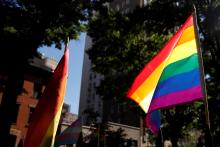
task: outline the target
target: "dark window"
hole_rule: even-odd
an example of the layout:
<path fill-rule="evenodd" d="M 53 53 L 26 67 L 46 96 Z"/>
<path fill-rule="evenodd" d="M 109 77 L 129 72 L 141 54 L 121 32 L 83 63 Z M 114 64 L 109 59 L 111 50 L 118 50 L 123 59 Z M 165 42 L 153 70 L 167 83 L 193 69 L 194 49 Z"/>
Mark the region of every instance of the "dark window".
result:
<path fill-rule="evenodd" d="M 34 107 L 29 107 L 29 111 L 28 124 L 30 123 L 31 117 L 35 109 Z"/>
<path fill-rule="evenodd" d="M 42 84 L 41 84 L 37 82 L 35 84 L 34 82 L 33 93 L 33 97 L 39 99 L 40 98 L 42 93 L 41 94 L 42 88 Z"/>
<path fill-rule="evenodd" d="M 133 145 L 130 147 L 137 147 L 137 141 L 135 140 L 133 140 L 131 145 Z"/>
<path fill-rule="evenodd" d="M 127 145 L 125 146 L 132 147 L 137 147 L 137 141 L 132 139 L 128 139 L 125 144 Z"/>
<path fill-rule="evenodd" d="M 92 99 L 95 100 L 95 94 L 93 92 Z"/>
<path fill-rule="evenodd" d="M 90 74 L 89 79 L 92 80 L 92 74 Z"/>
<path fill-rule="evenodd" d="M 18 113 L 20 104 L 16 104 L 15 106 L 10 109 L 13 109 L 13 112 L 15 112 L 13 116 L 12 114 L 12 122 L 15 123 L 17 122 Z"/>

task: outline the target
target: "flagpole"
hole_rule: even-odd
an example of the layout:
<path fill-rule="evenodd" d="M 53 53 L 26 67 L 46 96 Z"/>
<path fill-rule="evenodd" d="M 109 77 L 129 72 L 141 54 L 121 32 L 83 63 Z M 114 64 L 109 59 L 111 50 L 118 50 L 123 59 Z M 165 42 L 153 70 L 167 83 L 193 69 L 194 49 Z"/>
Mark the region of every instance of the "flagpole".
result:
<path fill-rule="evenodd" d="M 100 147 L 100 125 L 98 123 L 98 137 L 97 141 L 98 139 L 97 143 L 97 147 Z"/>
<path fill-rule="evenodd" d="M 194 11 L 193 18 L 195 22 L 194 25 L 195 31 L 196 41 L 198 53 L 200 65 L 201 75 L 202 89 L 203 87 L 204 102 L 205 110 L 206 122 L 209 129 L 210 129 L 210 120 L 208 106 L 208 101 L 207 96 L 206 85 L 204 77 L 205 77 L 204 70 L 203 61 L 201 48 L 199 38 L 198 29 L 197 22 L 196 13 L 196 9 L 194 5 Z"/>
<path fill-rule="evenodd" d="M 143 136 L 144 132 L 143 121 L 144 120 L 142 114 L 141 110 L 140 112 L 140 133 L 139 131 L 140 135 L 140 141 L 139 146 L 142 147 L 143 141 Z"/>
<path fill-rule="evenodd" d="M 69 46 L 69 36 L 68 35 L 65 45 L 64 52 L 65 54 L 65 52 Z"/>
<path fill-rule="evenodd" d="M 161 138 L 162 147 L 164 147 L 164 142 L 163 135 L 161 127 L 159 127 L 160 134 Z"/>
<path fill-rule="evenodd" d="M 200 69 L 201 73 L 200 71 L 201 76 L 200 77 L 202 84 L 204 98 L 203 100 L 205 109 L 206 125 L 205 132 L 208 136 L 208 142 L 209 146 L 213 147 L 214 146 L 213 141 L 211 130 L 210 121 L 208 105 L 208 100 L 206 87 L 205 78 L 205 74 L 204 70 L 202 54 L 201 47 L 199 39 L 199 35 L 197 21 L 196 12 L 196 8 L 194 4 L 193 6 L 194 8 L 193 19 L 195 23 L 194 24 L 195 31 L 195 35 L 197 47 L 199 59 L 200 64 L 199 65 Z"/>

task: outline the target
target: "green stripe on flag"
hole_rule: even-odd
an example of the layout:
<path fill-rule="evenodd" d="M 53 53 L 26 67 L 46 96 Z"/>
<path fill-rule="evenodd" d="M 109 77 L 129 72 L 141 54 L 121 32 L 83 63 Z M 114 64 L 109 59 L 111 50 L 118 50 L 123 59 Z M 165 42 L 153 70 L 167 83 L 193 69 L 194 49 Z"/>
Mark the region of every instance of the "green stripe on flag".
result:
<path fill-rule="evenodd" d="M 198 67 L 199 66 L 198 59 L 198 55 L 196 54 L 194 54 L 186 58 L 173 63 L 168 65 L 164 70 L 160 78 L 159 82 L 161 82 L 169 78 L 170 77 L 186 72 L 190 71 Z"/>

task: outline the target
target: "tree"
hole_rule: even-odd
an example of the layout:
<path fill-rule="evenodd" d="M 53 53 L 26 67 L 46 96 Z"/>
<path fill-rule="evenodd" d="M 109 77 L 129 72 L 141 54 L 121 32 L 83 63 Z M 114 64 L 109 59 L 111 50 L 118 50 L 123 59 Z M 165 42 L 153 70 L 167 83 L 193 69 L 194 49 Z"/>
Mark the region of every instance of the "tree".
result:
<path fill-rule="evenodd" d="M 86 30 L 86 23 L 90 17 L 94 9 L 98 9 L 105 0 L 97 2 L 95 2 L 88 0 L 66 0 L 62 1 L 58 0 L 52 0 L 46 1 L 40 0 L 36 1 L 16 0 L 0 0 L 0 42 L 1 46 L 0 61 L 1 70 L 6 74 L 8 78 L 0 109 L 0 131 L 1 129 L 0 138 L 5 138 L 0 141 L 0 146 L 8 146 L 9 141 L 9 134 L 11 122 L 11 118 L 15 113 L 16 97 L 21 91 L 23 80 L 23 73 L 27 64 L 27 59 L 36 54 L 37 48 L 43 45 L 49 45 L 55 44 L 57 48 L 61 48 L 61 43 L 65 42 L 68 36 L 71 39 L 77 39 L 79 33 Z"/>
<path fill-rule="evenodd" d="M 141 9 L 137 9 L 132 13 L 123 15 L 119 12 L 109 11 L 107 9 L 102 13 L 97 15 L 89 24 L 89 29 L 88 34 L 92 39 L 93 45 L 88 53 L 93 65 L 93 70 L 104 75 L 105 77 L 98 89 L 98 93 L 103 96 L 104 99 L 114 98 L 120 101 L 125 101 L 126 93 L 134 78 L 147 62 L 158 51 L 171 35 L 186 19 L 193 11 L 193 4 L 195 4 L 197 11 L 198 21 L 205 67 L 206 78 L 211 117 L 214 128 L 213 132 L 217 133 L 218 128 L 220 127 L 217 123 L 220 118 L 218 114 L 211 112 L 218 112 L 220 107 L 219 102 L 219 75 L 219 53 L 218 41 L 219 23 L 219 15 L 217 15 L 220 7 L 219 0 L 214 0 L 208 1 L 204 0 L 200 1 L 166 0 L 155 0 L 149 5 Z M 177 144 L 178 138 L 185 134 L 189 128 L 193 125 L 200 129 L 204 128 L 204 109 L 202 104 L 185 105 L 164 111 L 165 120 L 163 120 L 167 125 L 167 129 L 175 125 L 176 132 L 170 132 L 170 136 L 175 147 Z"/>
<path fill-rule="evenodd" d="M 122 128 L 116 129 L 118 130 L 113 130 L 111 127 L 111 126 L 104 124 L 94 124 L 91 128 L 90 130 L 91 132 L 92 133 L 85 137 L 87 138 L 85 138 L 80 140 L 80 142 L 78 142 L 78 145 L 81 147 L 89 147 L 93 146 L 108 147 L 113 147 L 111 146 L 120 147 L 130 147 L 131 145 L 129 144 L 130 140 L 126 139 L 126 134 L 125 134 L 123 129 Z M 99 146 L 98 144 L 99 142 Z"/>

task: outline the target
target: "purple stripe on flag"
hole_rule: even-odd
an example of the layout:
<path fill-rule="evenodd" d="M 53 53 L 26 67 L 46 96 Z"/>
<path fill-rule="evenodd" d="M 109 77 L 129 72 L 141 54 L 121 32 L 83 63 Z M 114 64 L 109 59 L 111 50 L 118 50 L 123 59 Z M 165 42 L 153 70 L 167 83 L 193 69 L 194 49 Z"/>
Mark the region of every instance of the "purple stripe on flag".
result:
<path fill-rule="evenodd" d="M 67 128 L 58 136 L 56 138 L 55 142 L 55 146 L 63 145 L 68 144 L 76 144 L 77 141 L 80 135 L 81 129 L 81 118 L 78 119 L 74 122 Z"/>
<path fill-rule="evenodd" d="M 67 134 L 63 134 L 63 135 L 58 137 L 55 143 L 55 145 L 56 147 L 61 145 L 68 144 L 76 144 L 80 135 L 79 133 L 74 133 L 76 134 L 70 133 L 65 133 Z"/>
<path fill-rule="evenodd" d="M 151 112 L 155 110 L 165 108 L 169 106 L 178 105 L 185 103 L 188 103 L 197 100 L 202 100 L 203 98 L 203 94 L 202 90 L 201 85 L 200 85 L 193 87 L 189 89 L 177 92 L 174 92 L 157 98 L 152 100 L 150 107 L 148 112 Z"/>
<path fill-rule="evenodd" d="M 145 122 L 146 126 L 150 129 L 153 134 L 157 135 L 159 131 L 161 122 L 160 117 L 160 111 L 158 110 L 151 113 L 148 113 L 145 118 Z"/>
<path fill-rule="evenodd" d="M 80 134 L 78 133 L 75 134 L 71 133 L 67 133 L 65 134 L 61 135 L 63 136 L 59 136 L 58 140 L 59 138 L 59 141 L 67 141 L 72 140 L 73 141 L 77 141 Z"/>

